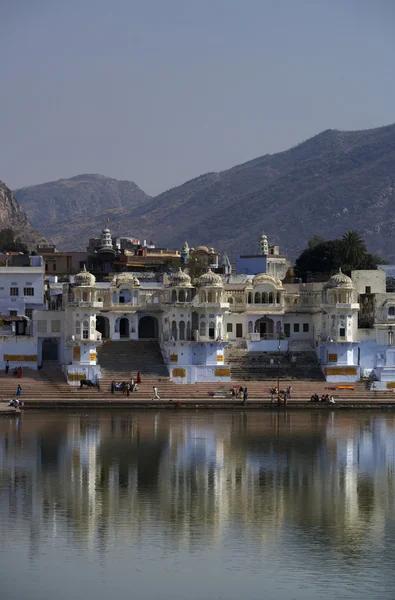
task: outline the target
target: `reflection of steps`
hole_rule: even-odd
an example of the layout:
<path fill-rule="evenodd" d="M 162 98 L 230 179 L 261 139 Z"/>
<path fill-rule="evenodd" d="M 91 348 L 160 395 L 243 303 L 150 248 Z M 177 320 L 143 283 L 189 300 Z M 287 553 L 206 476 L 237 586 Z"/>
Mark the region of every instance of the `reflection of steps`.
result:
<path fill-rule="evenodd" d="M 132 377 L 135 378 L 139 370 L 144 377 L 169 377 L 167 368 L 164 364 L 158 341 L 128 341 L 108 341 L 98 348 L 98 362 L 101 368 L 101 380 L 112 379 L 119 381 L 128 380 Z"/>
<path fill-rule="evenodd" d="M 299 380 L 312 380 L 323 381 L 324 379 L 315 353 L 310 346 L 308 351 L 293 351 L 288 353 L 278 352 L 251 352 L 238 348 L 228 347 L 225 352 L 225 360 L 231 369 L 231 376 L 232 380 L 256 381 L 274 381 L 278 376 L 279 371 L 281 379 Z"/>

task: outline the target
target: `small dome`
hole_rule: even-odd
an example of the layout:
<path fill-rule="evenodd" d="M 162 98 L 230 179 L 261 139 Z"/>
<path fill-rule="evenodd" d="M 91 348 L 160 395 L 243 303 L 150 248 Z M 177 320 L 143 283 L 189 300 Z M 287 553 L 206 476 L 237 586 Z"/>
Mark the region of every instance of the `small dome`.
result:
<path fill-rule="evenodd" d="M 333 288 L 340 288 L 338 287 L 347 288 L 353 288 L 353 283 L 351 278 L 346 275 L 342 272 L 341 268 L 339 268 L 339 272 L 332 276 L 324 286 L 326 289 Z"/>
<path fill-rule="evenodd" d="M 262 284 L 271 284 L 276 286 L 281 285 L 281 281 L 279 284 L 279 280 L 270 275 L 265 273 L 260 273 L 262 274 L 258 274 L 254 277 L 252 282 L 253 286 L 261 285 Z"/>
<path fill-rule="evenodd" d="M 199 246 L 196 248 L 196 252 L 200 252 L 199 251 L 207 253 L 209 252 L 208 248 L 205 246 Z"/>
<path fill-rule="evenodd" d="M 198 285 L 201 287 L 208 286 L 208 287 L 212 286 L 217 287 L 223 287 L 223 282 L 221 277 L 210 269 L 209 270 L 198 278 Z"/>
<path fill-rule="evenodd" d="M 77 286 L 94 286 L 96 281 L 95 276 L 87 271 L 85 264 L 84 267 L 82 271 L 75 275 L 74 280 L 74 285 Z"/>
<path fill-rule="evenodd" d="M 190 276 L 186 273 L 182 271 L 181 266 L 178 271 L 169 275 L 169 286 L 190 287 L 191 285 L 191 280 Z"/>
<path fill-rule="evenodd" d="M 119 287 L 122 285 L 128 285 L 139 286 L 140 284 L 139 280 L 134 276 L 130 273 L 125 272 L 120 274 L 115 278 L 115 282 L 114 282 L 117 287 Z"/>
<path fill-rule="evenodd" d="M 109 227 L 105 227 L 102 231 L 103 234 L 109 234 L 111 233 L 109 229 L 107 228 Z"/>

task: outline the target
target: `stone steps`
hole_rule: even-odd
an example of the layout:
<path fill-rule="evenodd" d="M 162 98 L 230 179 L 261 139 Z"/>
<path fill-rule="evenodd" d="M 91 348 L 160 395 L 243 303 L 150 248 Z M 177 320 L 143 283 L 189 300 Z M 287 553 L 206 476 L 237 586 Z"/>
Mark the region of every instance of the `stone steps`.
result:
<path fill-rule="evenodd" d="M 238 349 L 230 348 L 225 351 L 225 361 L 230 367 L 232 380 L 238 379 L 242 379 L 246 381 L 270 381 L 277 377 L 278 369 L 278 362 L 280 362 L 280 377 L 283 379 L 289 379 L 293 381 L 300 380 L 305 380 L 324 381 L 324 377 L 319 366 L 315 352 L 313 350 L 288 353 L 268 352 L 249 352 Z M 291 357 L 295 357 L 295 361 L 291 360 Z"/>
<path fill-rule="evenodd" d="M 147 376 L 168 377 L 168 370 L 163 360 L 159 345 L 156 341 L 112 341 L 105 343 L 98 348 L 98 363 L 101 368 L 102 378 L 116 379 L 118 381 L 128 380 L 132 377 L 136 377 L 138 371 Z"/>
<path fill-rule="evenodd" d="M 224 390 L 228 392 L 233 385 L 248 387 L 250 399 L 270 400 L 269 388 L 277 385 L 277 377 L 269 381 L 247 381 L 240 379 L 231 383 L 200 383 L 188 385 L 177 385 L 168 378 L 154 377 L 143 377 L 137 393 L 132 394 L 128 397 L 119 392 L 111 394 L 111 379 L 102 379 L 100 388 L 82 388 L 69 386 L 66 382 L 60 369 L 49 372 L 44 369 L 40 371 L 25 370 L 21 380 L 9 375 L 0 374 L 0 398 L 7 401 L 15 396 L 18 383 L 22 386 L 22 401 L 31 398 L 50 402 L 60 400 L 70 401 L 89 400 L 114 400 L 147 400 L 152 398 L 152 388 L 155 384 L 158 388 L 160 397 L 166 399 L 210 399 L 209 393 L 218 390 Z M 354 390 L 338 390 L 337 385 L 326 382 L 280 379 L 280 389 L 286 389 L 290 384 L 293 388 L 292 399 L 308 400 L 313 393 L 324 394 L 333 394 L 336 399 L 352 400 L 356 399 L 371 402 L 375 400 L 395 401 L 395 394 L 388 391 L 373 392 L 366 389 L 363 383 L 354 384 Z"/>

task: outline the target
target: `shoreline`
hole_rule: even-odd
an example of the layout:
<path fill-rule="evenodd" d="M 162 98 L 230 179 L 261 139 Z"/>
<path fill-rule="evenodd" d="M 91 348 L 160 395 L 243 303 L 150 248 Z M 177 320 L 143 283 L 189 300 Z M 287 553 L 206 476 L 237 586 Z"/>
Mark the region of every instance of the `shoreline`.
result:
<path fill-rule="evenodd" d="M 165 399 L 154 401 L 147 399 L 124 399 L 120 400 L 108 399 L 73 399 L 45 400 L 38 398 L 33 398 L 22 401 L 22 410 L 8 407 L 8 401 L 0 400 L 0 416 L 18 415 L 25 410 L 49 410 L 58 409 L 62 410 L 73 409 L 93 410 L 104 409 L 182 410 L 236 410 L 274 410 L 278 411 L 291 410 L 319 410 L 386 409 L 390 410 L 395 409 L 395 399 L 388 400 L 344 399 L 337 399 L 335 404 L 308 401 L 303 399 L 292 399 L 287 401 L 287 405 L 281 404 L 271 404 L 270 400 L 249 399 L 244 406 L 240 400 L 232 401 L 225 399 L 209 399 L 205 400 L 190 398 L 173 400 Z"/>

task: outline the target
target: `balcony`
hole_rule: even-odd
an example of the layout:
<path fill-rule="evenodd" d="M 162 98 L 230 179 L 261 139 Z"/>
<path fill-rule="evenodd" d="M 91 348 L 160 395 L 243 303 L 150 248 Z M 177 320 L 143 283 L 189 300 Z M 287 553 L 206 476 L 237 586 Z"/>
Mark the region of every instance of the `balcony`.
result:
<path fill-rule="evenodd" d="M 79 301 L 81 302 L 76 301 L 72 301 L 68 303 L 70 307 L 85 308 L 102 309 L 103 307 L 103 302 L 101 301 Z"/>

